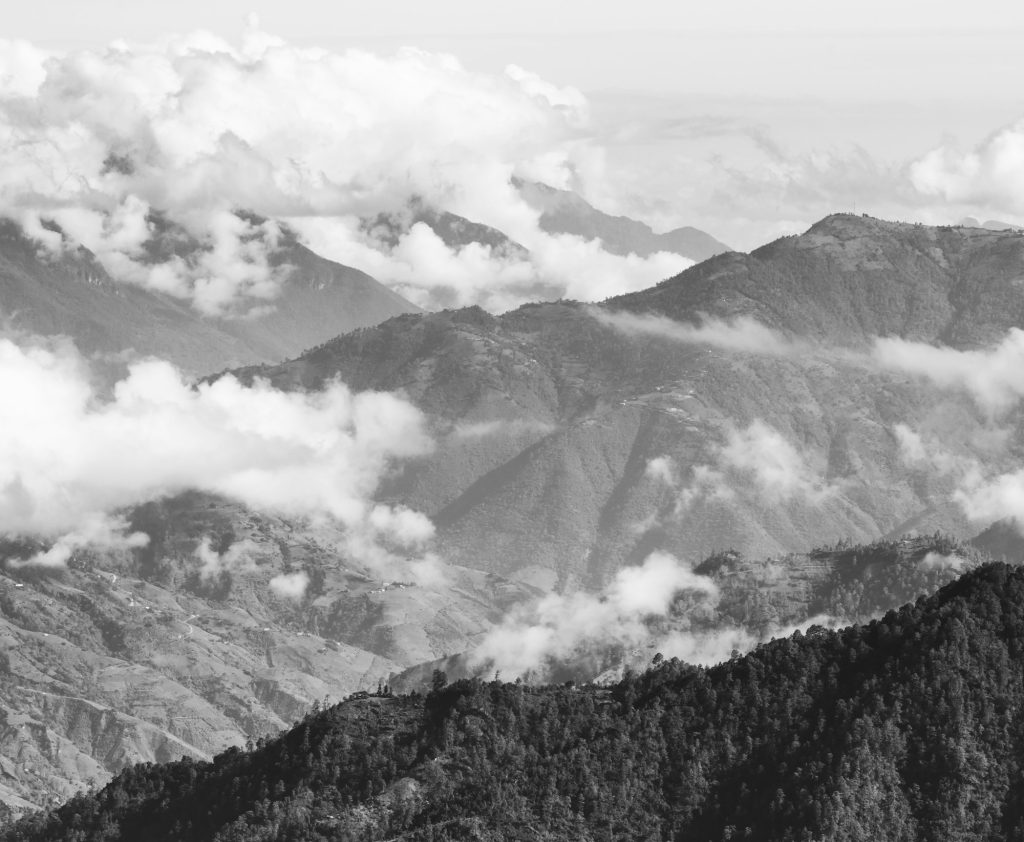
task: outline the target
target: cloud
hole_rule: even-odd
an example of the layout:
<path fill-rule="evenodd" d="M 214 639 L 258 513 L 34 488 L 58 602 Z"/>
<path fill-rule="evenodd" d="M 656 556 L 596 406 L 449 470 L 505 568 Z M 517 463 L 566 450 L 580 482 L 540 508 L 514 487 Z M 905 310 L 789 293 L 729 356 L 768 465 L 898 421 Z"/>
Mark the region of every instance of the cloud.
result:
<path fill-rule="evenodd" d="M 470 440 L 487 438 L 496 435 L 517 435 L 522 433 L 543 435 L 551 432 L 555 429 L 555 425 L 534 419 L 498 419 L 489 421 L 473 422 L 460 422 L 453 427 L 449 435 L 457 439 L 466 439 Z"/>
<path fill-rule="evenodd" d="M 665 251 L 643 258 L 633 254 L 622 256 L 607 253 L 598 241 L 567 235 L 551 235 L 538 229 L 535 212 L 529 211 L 527 221 L 517 227 L 515 239 L 529 250 L 524 254 L 476 242 L 450 247 L 424 222 L 417 222 L 392 245 L 362 228 L 356 217 L 321 217 L 289 218 L 287 223 L 298 231 L 313 250 L 333 260 L 362 269 L 393 288 L 413 302 L 427 309 L 479 305 L 493 312 L 503 312 L 533 300 L 566 298 L 591 302 L 649 287 L 690 267 L 694 261 Z M 522 203 L 517 195 L 504 199 L 512 203 Z"/>
<path fill-rule="evenodd" d="M 679 481 L 677 476 L 675 464 L 671 457 L 663 456 L 659 456 L 648 461 L 645 467 L 644 475 L 649 478 L 659 482 L 671 488 L 677 487 Z"/>
<path fill-rule="evenodd" d="M 999 474 L 993 477 L 983 477 L 977 474 L 966 478 L 954 493 L 953 498 L 961 507 L 968 518 L 973 522 L 988 523 L 1009 518 L 1019 520 L 1024 512 L 1024 468 Z"/>
<path fill-rule="evenodd" d="M 522 675 L 528 671 L 542 668 L 551 660 L 571 658 L 581 652 L 610 645 L 637 646 L 650 638 L 651 632 L 647 622 L 652 618 L 665 616 L 679 592 L 692 591 L 710 604 L 718 599 L 718 587 L 708 578 L 695 574 L 689 566 L 667 554 L 658 552 L 649 556 L 640 567 L 623 568 L 601 594 L 550 594 L 532 605 L 516 609 L 488 634 L 470 656 L 471 666 L 495 669 L 509 675 Z"/>
<path fill-rule="evenodd" d="M 308 575 L 304 570 L 276 576 L 270 580 L 269 585 L 271 591 L 283 598 L 296 601 L 300 601 L 304 596 L 310 580 Z"/>
<path fill-rule="evenodd" d="M 809 469 L 800 453 L 777 431 L 758 419 L 745 428 L 728 430 L 726 442 L 719 451 L 720 464 L 751 479 L 762 493 L 771 500 L 784 502 L 796 499 L 815 504 L 820 503 L 837 493 L 837 489 L 826 484 Z"/>
<path fill-rule="evenodd" d="M 918 563 L 920 568 L 929 571 L 949 571 L 957 573 L 963 572 L 968 565 L 968 561 L 962 557 L 955 554 L 949 555 L 944 555 L 933 551 L 926 554 Z"/>
<path fill-rule="evenodd" d="M 881 372 L 896 372 L 924 378 L 943 389 L 963 391 L 971 395 L 979 407 L 994 415 L 1004 413 L 1024 398 L 1024 330 L 1012 327 L 1000 342 L 988 348 L 967 350 L 892 337 L 875 337 L 869 354 L 846 348 L 828 348 L 799 339 L 792 339 L 746 315 L 730 322 L 706 316 L 697 324 L 682 322 L 654 314 L 638 314 L 592 307 L 588 311 L 598 322 L 631 336 L 652 336 L 688 344 L 702 344 L 726 350 L 772 357 L 833 363 Z"/>
<path fill-rule="evenodd" d="M 994 415 L 1004 413 L 1024 397 L 1024 330 L 1011 328 L 1004 339 L 994 347 L 982 350 L 963 350 L 894 338 L 876 338 L 873 350 L 873 361 L 882 368 L 922 377 L 945 389 L 955 389 L 969 393 L 980 407 Z"/>
<path fill-rule="evenodd" d="M 120 518 L 107 516 L 99 512 L 85 517 L 77 529 L 62 535 L 47 549 L 39 552 L 26 559 L 8 561 L 9 566 L 15 568 L 28 566 L 58 568 L 65 566 L 77 550 L 89 547 L 100 546 L 110 549 L 127 549 L 145 546 L 149 543 L 149 536 L 140 532 L 128 533 L 128 523 Z"/>
<path fill-rule="evenodd" d="M 261 381 L 246 387 L 231 377 L 193 386 L 170 364 L 155 360 L 135 363 L 109 393 L 98 391 L 89 367 L 68 344 L 0 338 L 0 489 L 0 534 L 35 535 L 58 540 L 43 563 L 56 563 L 81 544 L 136 540 L 121 535 L 108 516 L 126 507 L 189 489 L 224 495 L 255 509 L 339 523 L 346 532 L 346 548 L 356 559 L 379 562 L 420 549 L 433 533 L 433 524 L 422 514 L 373 502 L 373 493 L 394 462 L 423 455 L 432 447 L 421 412 L 401 398 L 384 393 L 354 393 L 337 381 L 314 393 L 284 393 Z M 215 560 L 206 546 L 199 559 L 209 567 L 235 563 L 242 546 Z"/>
<path fill-rule="evenodd" d="M 0 213 L 18 221 L 47 248 L 59 250 L 63 243 L 42 221 L 54 219 L 68 236 L 93 251 L 112 277 L 190 299 L 208 315 L 232 315 L 271 305 L 288 271 L 276 263 L 279 243 L 271 223 L 254 222 L 236 213 L 245 210 L 268 220 L 287 219 L 315 245 L 335 241 L 328 254 L 379 276 L 425 305 L 482 303 L 501 310 L 534 296 L 539 291 L 591 300 L 648 285 L 690 264 L 676 255 L 619 258 L 577 237 L 552 237 L 538 230 L 537 215 L 510 184 L 513 175 L 565 187 L 590 141 L 588 100 L 577 90 L 552 84 L 517 66 L 497 75 L 469 71 L 451 56 L 407 48 L 391 56 L 296 47 L 251 28 L 238 46 L 203 32 L 147 44 L 115 43 L 104 49 L 50 54 L 21 42 L 0 42 Z M 413 197 L 429 206 L 446 209 L 505 231 L 530 249 L 529 258 L 513 258 L 476 243 L 449 249 L 425 225 L 416 225 L 390 248 L 362 231 L 361 219 L 405 207 Z M 189 253 L 156 254 L 147 246 L 161 235 L 155 214 L 188 235 Z"/>
<path fill-rule="evenodd" d="M 990 208 L 996 211 L 1017 215 L 1024 215 L 1024 118 L 992 134 L 972 150 L 963 152 L 948 146 L 939 146 L 911 165 L 910 174 L 914 186 L 924 194 L 941 197 L 948 201 Z"/>
<path fill-rule="evenodd" d="M 223 573 L 252 572 L 256 569 L 256 563 L 253 555 L 259 551 L 259 547 L 252 541 L 246 540 L 233 543 L 221 553 L 213 549 L 211 536 L 204 536 L 196 548 L 195 555 L 200 563 L 198 572 L 202 580 L 212 579 Z"/>
<path fill-rule="evenodd" d="M 687 480 L 673 458 L 662 455 L 649 461 L 645 469 L 645 476 L 675 492 L 675 503 L 670 517 L 680 519 L 699 501 L 732 501 L 742 489 L 751 489 L 770 502 L 787 502 L 795 500 L 812 505 L 820 505 L 838 493 L 838 488 L 825 482 L 811 470 L 802 456 L 778 431 L 758 419 L 743 429 L 727 424 L 723 443 L 710 445 L 709 462 L 697 464 L 689 468 Z M 652 525 L 659 519 L 655 518 L 647 525 Z"/>
<path fill-rule="evenodd" d="M 726 350 L 778 357 L 792 357 L 818 351 L 804 341 L 790 339 L 746 315 L 730 321 L 704 316 L 698 324 L 683 323 L 656 314 L 638 314 L 622 311 L 610 311 L 603 308 L 594 307 L 589 309 L 590 314 L 601 323 L 632 336 L 653 336 L 688 344 L 705 344 Z"/>
<path fill-rule="evenodd" d="M 679 492 L 674 512 L 674 517 L 680 517 L 698 501 L 728 501 L 734 499 L 736 493 L 730 486 L 724 473 L 708 465 L 703 464 L 695 466 L 692 470 L 689 484 Z"/>

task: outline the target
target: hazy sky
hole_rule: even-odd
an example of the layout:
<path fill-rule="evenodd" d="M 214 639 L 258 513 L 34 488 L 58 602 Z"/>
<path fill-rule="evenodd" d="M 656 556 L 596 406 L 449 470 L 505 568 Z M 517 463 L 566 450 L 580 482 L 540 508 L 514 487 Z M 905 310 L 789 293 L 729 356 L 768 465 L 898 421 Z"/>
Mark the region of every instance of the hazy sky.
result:
<path fill-rule="evenodd" d="M 46 0 L 5 9 L 4 36 L 59 50 L 100 47 L 116 39 L 147 43 L 168 34 L 207 29 L 228 40 L 238 40 L 249 15 L 256 14 L 261 29 L 296 46 L 321 46 L 340 53 L 353 46 L 389 56 L 405 45 L 455 55 L 468 70 L 500 75 L 508 64 L 517 64 L 555 86 L 581 89 L 589 101 L 590 129 L 603 149 L 607 177 L 583 192 L 610 210 L 641 216 L 658 227 L 693 223 L 744 249 L 800 228 L 831 210 L 857 209 L 885 215 L 946 222 L 968 212 L 1020 221 L 1024 210 L 963 185 L 961 177 L 970 160 L 956 160 L 909 185 L 909 168 L 940 146 L 944 156 L 966 154 L 1024 115 L 1024 49 L 1024 4 L 995 0 L 972 2 L 898 2 L 878 0 L 826 4 L 804 0 L 604 3 L 539 0 L 487 4 L 462 0 L 384 2 L 227 0 L 117 1 Z M 922 184 L 927 195 L 951 201 L 917 203 Z"/>

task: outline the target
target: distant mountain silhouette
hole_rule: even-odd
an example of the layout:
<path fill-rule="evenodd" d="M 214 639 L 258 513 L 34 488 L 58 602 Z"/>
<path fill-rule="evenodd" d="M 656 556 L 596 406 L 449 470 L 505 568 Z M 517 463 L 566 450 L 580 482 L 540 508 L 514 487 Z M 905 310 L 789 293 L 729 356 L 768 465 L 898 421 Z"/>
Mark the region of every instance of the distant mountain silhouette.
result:
<path fill-rule="evenodd" d="M 729 247 L 697 228 L 682 227 L 663 233 L 656 233 L 646 224 L 626 217 L 610 215 L 596 209 L 576 193 L 556 189 L 541 183 L 516 180 L 515 184 L 528 204 L 541 212 L 540 227 L 551 234 L 572 234 L 588 240 L 600 239 L 606 252 L 622 255 L 635 254 L 643 258 L 660 251 L 675 253 L 699 262 L 715 255 L 731 251 Z"/>

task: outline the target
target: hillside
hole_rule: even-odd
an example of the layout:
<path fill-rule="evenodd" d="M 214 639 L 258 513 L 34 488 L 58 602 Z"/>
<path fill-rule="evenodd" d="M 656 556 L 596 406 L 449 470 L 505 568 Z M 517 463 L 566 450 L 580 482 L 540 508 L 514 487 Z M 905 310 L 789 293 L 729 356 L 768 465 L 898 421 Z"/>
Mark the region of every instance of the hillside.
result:
<path fill-rule="evenodd" d="M 469 648 L 514 604 L 534 596 L 528 589 L 481 573 L 451 567 L 444 582 L 384 581 L 337 550 L 340 535 L 330 529 L 251 512 L 215 497 L 191 494 L 136 509 L 131 525 L 151 536 L 150 546 L 134 551 L 78 552 L 67 569 L 13 568 L 8 562 L 31 553 L 34 546 L 0 541 L 0 800 L 17 808 L 63 801 L 91 781 L 100 784 L 131 763 L 209 756 L 287 727 L 326 696 L 336 700 L 358 690 L 373 689 L 394 670 Z M 293 595 L 270 584 L 273 578 L 299 569 L 310 576 L 306 592 Z"/>
<path fill-rule="evenodd" d="M 635 254 L 641 257 L 647 257 L 659 251 L 675 253 L 699 263 L 713 256 L 731 251 L 729 247 L 700 229 L 688 226 L 658 234 L 645 223 L 623 216 L 615 216 L 599 211 L 574 192 L 553 188 L 542 183 L 516 181 L 517 188 L 526 202 L 541 213 L 539 223 L 542 230 L 552 234 L 570 234 L 589 240 L 600 239 L 606 252 L 621 255 Z"/>
<path fill-rule="evenodd" d="M 1021 706 L 1024 702 L 1024 570 L 993 563 L 871 624 L 833 632 L 814 627 L 707 670 L 668 660 L 609 689 L 586 686 L 532 686 L 466 681 L 446 686 L 441 676 L 425 699 L 374 697 L 347 702 L 313 715 L 287 734 L 247 752 L 230 751 L 209 762 L 186 761 L 129 770 L 100 792 L 77 798 L 52 813 L 24 821 L 0 835 L 5 842 L 56 840 L 176 840 L 459 839 L 663 839 L 714 840 L 734 838 L 879 840 L 1018 839 L 1024 831 Z"/>
<path fill-rule="evenodd" d="M 977 532 L 952 500 L 955 479 L 908 462 L 895 428 L 936 430 L 953 454 L 974 456 L 970 433 L 988 423 L 968 395 L 863 362 L 873 337 L 890 336 L 972 350 L 1002 339 L 1010 328 L 1024 324 L 1024 302 L 1017 283 L 1024 265 L 1024 238 L 1019 233 L 917 226 L 842 215 L 824 220 L 799 237 L 786 238 L 747 255 L 721 254 L 645 292 L 590 306 L 566 302 L 530 305 L 495 318 L 476 308 L 400 318 L 329 342 L 286 364 L 243 371 L 286 388 L 315 388 L 337 375 L 358 389 L 402 390 L 432 418 L 437 454 L 387 488 L 388 495 L 434 517 L 443 554 L 457 563 L 521 578 L 542 587 L 599 587 L 619 567 L 660 548 L 694 560 L 728 546 L 756 558 L 804 551 L 822 538 L 862 543 L 912 530 L 926 534 L 939 529 L 966 537 Z M 617 316 L 621 312 L 670 318 L 649 331 Z M 691 328 L 710 317 L 723 319 L 719 339 Z M 998 468 L 1003 455 L 981 455 Z"/>
<path fill-rule="evenodd" d="M 245 320 L 203 317 L 186 301 L 126 283 L 115 282 L 87 249 L 71 247 L 59 258 L 48 257 L 11 222 L 0 222 L 0 314 L 6 326 L 46 336 L 70 336 L 84 353 L 120 357 L 129 352 L 166 358 L 193 374 L 205 374 L 235 365 L 279 361 L 355 328 L 374 324 L 401 313 L 414 312 L 419 309 L 362 272 L 323 259 L 286 235 L 275 257 L 277 264 L 291 267 L 272 311 Z M 187 251 L 196 245 L 176 238 L 178 251 Z"/>
<path fill-rule="evenodd" d="M 857 344 L 876 336 L 894 336 L 964 348 L 1002 339 L 1007 329 L 1024 324 L 1024 304 L 1019 285 L 1024 258 L 1024 233 L 949 226 L 936 227 L 880 220 L 865 216 L 835 214 L 820 221 L 803 234 L 778 240 L 747 254 L 732 253 L 714 258 L 650 289 L 607 301 L 608 306 L 690 320 L 696 313 L 722 318 L 750 315 L 768 327 L 837 345 Z"/>
<path fill-rule="evenodd" d="M 866 546 L 831 546 L 775 558 L 750 558 L 734 551 L 716 552 L 693 569 L 716 590 L 711 601 L 703 593 L 679 592 L 667 616 L 647 619 L 648 635 L 644 647 L 632 649 L 620 645 L 580 646 L 570 657 L 548 658 L 531 671 L 532 680 L 547 682 L 606 682 L 620 679 L 624 669 L 644 669 L 664 643 L 671 643 L 675 635 L 704 643 L 709 655 L 717 648 L 723 658 L 730 650 L 714 643 L 729 640 L 745 650 L 810 622 L 839 626 L 867 622 L 933 591 L 990 559 L 971 546 L 938 535 L 879 541 Z M 443 670 L 451 679 L 492 677 L 495 665 L 471 651 L 411 667 L 390 677 L 389 684 L 395 692 L 423 691 L 429 688 L 434 670 Z"/>

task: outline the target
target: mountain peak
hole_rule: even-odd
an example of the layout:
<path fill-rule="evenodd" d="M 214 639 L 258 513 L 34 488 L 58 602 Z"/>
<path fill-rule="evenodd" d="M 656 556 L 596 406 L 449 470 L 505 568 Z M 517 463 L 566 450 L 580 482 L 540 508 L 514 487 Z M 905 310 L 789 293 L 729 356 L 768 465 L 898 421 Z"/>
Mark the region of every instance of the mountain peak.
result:
<path fill-rule="evenodd" d="M 804 233 L 781 238 L 746 255 L 736 253 L 717 256 L 647 290 L 610 300 L 610 306 L 691 321 L 704 315 L 728 319 L 746 316 L 800 336 L 857 345 L 883 335 L 969 347 L 1001 337 L 1009 328 L 1024 324 L 1024 303 L 1016 283 L 1024 270 L 1024 236 L 1019 232 L 889 221 L 863 215 L 836 213 L 821 219 Z"/>

